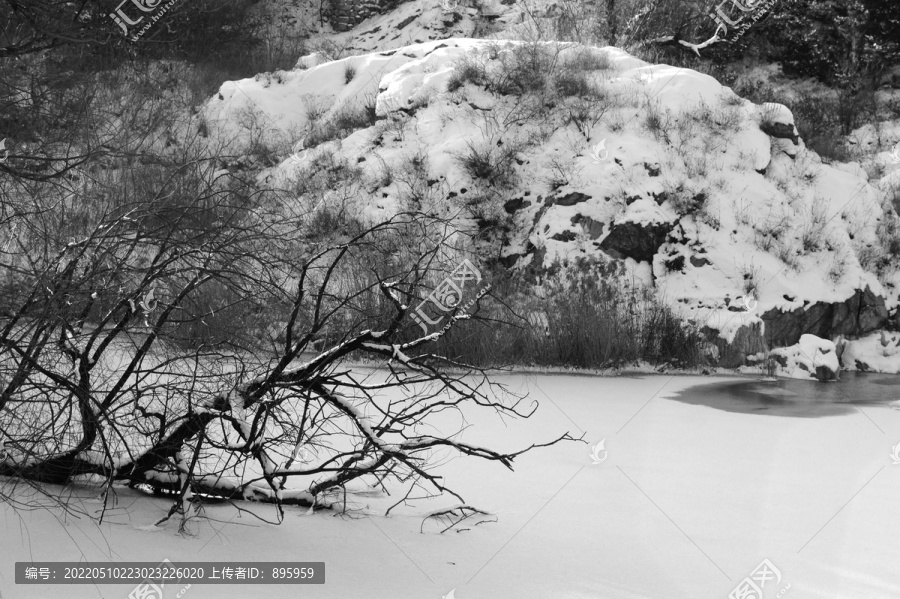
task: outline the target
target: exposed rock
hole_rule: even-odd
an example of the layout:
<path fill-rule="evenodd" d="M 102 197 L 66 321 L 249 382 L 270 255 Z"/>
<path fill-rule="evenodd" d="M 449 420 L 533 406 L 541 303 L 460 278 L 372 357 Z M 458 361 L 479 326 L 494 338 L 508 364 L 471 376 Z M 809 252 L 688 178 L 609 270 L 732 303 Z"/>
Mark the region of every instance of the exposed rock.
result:
<path fill-rule="evenodd" d="M 840 367 L 835 343 L 831 341 L 809 334 L 805 334 L 800 337 L 799 342 L 788 347 L 774 349 L 769 352 L 769 356 L 775 358 L 780 366 L 779 371 L 781 375 L 799 379 L 815 378 L 823 383 L 832 380 L 839 380 Z"/>
<path fill-rule="evenodd" d="M 652 262 L 653 258 L 673 227 L 672 223 L 656 223 L 645 226 L 641 223 L 629 222 L 613 223 L 609 233 L 600 244 L 600 248 L 609 255 L 615 258 L 622 258 L 629 257 L 638 261 Z"/>
<path fill-rule="evenodd" d="M 562 232 L 554 234 L 551 238 L 557 241 L 565 242 L 574 241 L 577 236 L 573 231 L 567 230 Z"/>
<path fill-rule="evenodd" d="M 572 217 L 571 222 L 574 225 L 580 225 L 591 239 L 597 239 L 603 235 L 605 227 L 605 223 L 590 218 L 579 213 Z"/>
<path fill-rule="evenodd" d="M 766 325 L 766 338 L 771 346 L 788 346 L 797 343 L 802 335 L 810 334 L 825 338 L 841 335 L 850 336 L 861 336 L 882 327 L 888 318 L 884 297 L 876 296 L 868 286 L 863 290 L 857 290 L 853 296 L 840 303 L 832 303 L 818 302 L 807 307 L 788 312 L 772 309 L 760 316 Z"/>
<path fill-rule="evenodd" d="M 858 291 L 844 302 L 834 303 L 818 303 L 789 312 L 771 310 L 760 316 L 766 325 L 764 338 L 758 325 L 740 327 L 731 344 L 718 337 L 718 331 L 705 326 L 702 331 L 708 340 L 718 346 L 721 357 L 718 365 L 728 368 L 738 367 L 747 363 L 747 357 L 766 351 L 770 347 L 782 348 L 768 354 L 784 369 L 789 370 L 786 349 L 798 345 L 803 337 L 823 338 L 816 342 L 823 346 L 830 343 L 834 348 L 834 359 L 839 362 L 846 345 L 838 335 L 857 337 L 878 329 L 887 321 L 887 311 L 882 297 L 876 295 L 868 287 Z M 839 369 L 822 369 L 822 364 L 797 359 L 791 368 L 797 368 L 820 380 L 830 380 L 839 378 Z M 869 365 L 851 355 L 848 366 L 861 370 L 869 370 Z M 838 337 L 837 344 L 824 340 L 830 337 Z M 706 260 L 700 257 L 697 262 Z M 696 265 L 692 256 L 691 263 Z"/>
<path fill-rule="evenodd" d="M 401 21 L 396 25 L 396 29 L 400 30 L 404 28 L 415 20 L 419 15 L 419 13 L 416 13 Z"/>
<path fill-rule="evenodd" d="M 442 24 L 446 27 L 450 27 L 462 20 L 462 16 L 459 12 L 453 11 L 454 12 L 444 13 L 442 20 Z"/>
<path fill-rule="evenodd" d="M 832 369 L 826 366 L 820 365 L 816 367 L 816 378 L 821 382 L 826 382 L 830 380 L 839 380 L 839 372 Z"/>
<path fill-rule="evenodd" d="M 514 198 L 504 203 L 504 209 L 507 213 L 511 214 L 519 210 L 524 207 L 530 206 L 531 202 L 521 197 L 517 198 Z"/>
<path fill-rule="evenodd" d="M 505 268 L 513 268 L 516 264 L 518 260 L 523 255 L 514 253 L 506 256 L 500 257 L 499 261 L 501 265 Z"/>
<path fill-rule="evenodd" d="M 535 227 L 550 207 L 550 204 L 544 204 L 537 210 L 533 218 L 533 224 Z"/>
<path fill-rule="evenodd" d="M 693 266 L 698 268 L 706 265 L 711 264 L 709 260 L 703 257 L 690 256 L 690 261 Z"/>
<path fill-rule="evenodd" d="M 590 200 L 592 198 L 585 194 L 577 192 L 573 192 L 557 198 L 550 198 L 550 204 L 555 204 L 561 206 L 570 206 Z"/>
<path fill-rule="evenodd" d="M 685 257 L 680 254 L 672 258 L 666 260 L 665 264 L 667 269 L 671 272 L 679 271 L 683 271 L 685 264 Z"/>

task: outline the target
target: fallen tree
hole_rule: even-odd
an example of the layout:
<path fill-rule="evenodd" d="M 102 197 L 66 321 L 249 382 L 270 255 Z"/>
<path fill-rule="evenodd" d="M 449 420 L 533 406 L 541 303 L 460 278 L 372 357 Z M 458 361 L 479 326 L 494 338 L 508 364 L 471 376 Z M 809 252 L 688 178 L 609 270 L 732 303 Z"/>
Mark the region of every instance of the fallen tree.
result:
<path fill-rule="evenodd" d="M 140 201 L 110 207 L 75 231 L 54 230 L 51 219 L 35 221 L 30 242 L 20 241 L 1 266 L 13 275 L 5 284 L 0 329 L 0 476 L 32 485 L 59 499 L 59 485 L 90 484 L 112 489 L 117 481 L 174 498 L 168 518 L 207 498 L 246 499 L 282 505 L 333 506 L 349 483 L 362 479 L 378 487 L 390 479 L 459 497 L 432 469 L 434 451 L 443 449 L 509 466 L 523 452 L 573 438 L 568 434 L 513 451 L 500 451 L 454 440 L 455 431 L 422 433 L 438 413 L 470 407 L 518 417 L 530 417 L 537 405 L 492 383 L 486 373 L 428 350 L 458 320 L 476 318 L 480 297 L 463 308 L 462 291 L 474 299 L 473 276 L 459 279 L 458 294 L 432 310 L 433 332 L 410 316 L 412 302 L 430 289 L 447 288 L 438 278 L 460 263 L 459 236 L 446 222 L 421 214 L 402 214 L 368 226 L 349 224 L 343 239 L 312 243 L 298 223 L 298 202 L 237 193 L 220 182 L 221 173 L 196 162 L 178 172 L 192 172 L 198 191 L 185 195 L 186 182 L 163 188 Z M 348 365 L 350 361 L 371 360 L 377 368 L 366 375 Z M 41 256 L 38 251 L 51 245 L 59 249 Z M 177 203 L 169 192 L 176 187 L 181 195 Z"/>

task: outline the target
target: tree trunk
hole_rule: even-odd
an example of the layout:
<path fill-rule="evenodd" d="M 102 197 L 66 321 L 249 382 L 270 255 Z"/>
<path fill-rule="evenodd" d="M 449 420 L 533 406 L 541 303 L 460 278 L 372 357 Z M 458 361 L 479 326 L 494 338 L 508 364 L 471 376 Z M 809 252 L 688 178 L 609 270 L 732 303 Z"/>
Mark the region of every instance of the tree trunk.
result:
<path fill-rule="evenodd" d="M 618 20 L 616 10 L 616 0 L 606 0 L 607 22 L 609 31 L 610 45 L 616 46 L 618 33 Z"/>

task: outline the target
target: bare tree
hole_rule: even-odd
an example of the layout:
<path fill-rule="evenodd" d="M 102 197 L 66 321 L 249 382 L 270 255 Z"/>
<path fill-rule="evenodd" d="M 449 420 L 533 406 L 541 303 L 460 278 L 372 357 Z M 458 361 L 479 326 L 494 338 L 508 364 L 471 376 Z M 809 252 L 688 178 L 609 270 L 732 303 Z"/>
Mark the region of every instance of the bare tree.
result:
<path fill-rule="evenodd" d="M 64 0 L 1 0 L 0 5 L 0 58 L 25 56 L 65 45 L 106 43 L 114 33 L 106 16 L 109 11 L 97 0 L 80 0 L 75 2 Z"/>
<path fill-rule="evenodd" d="M 478 301 L 443 314 L 442 327 L 429 332 L 410 316 L 410 305 L 459 262 L 461 236 L 448 223 L 422 214 L 403 214 L 366 226 L 354 221 L 344 227 L 343 239 L 327 244 L 313 242 L 298 223 L 307 218 L 296 199 L 252 191 L 208 162 L 198 160 L 162 174 L 157 185 L 132 190 L 131 198 L 65 215 L 53 206 L 33 216 L 31 233 L 0 256 L 0 270 L 6 270 L 0 325 L 0 476 L 34 485 L 56 498 L 63 483 L 103 484 L 109 491 L 117 481 L 174 497 L 169 515 L 186 514 L 205 497 L 254 500 L 282 504 L 336 505 L 335 493 L 358 479 L 380 486 L 388 479 L 458 497 L 432 469 L 433 452 L 441 448 L 511 466 L 518 454 L 573 437 L 567 434 L 510 453 L 455 441 L 454 430 L 436 434 L 430 424 L 436 414 L 469 406 L 518 417 L 530 417 L 537 405 L 491 382 L 486 373 L 434 353 L 429 348 L 459 320 L 477 318 Z M 365 374 L 349 361 L 370 360 L 384 367 Z"/>

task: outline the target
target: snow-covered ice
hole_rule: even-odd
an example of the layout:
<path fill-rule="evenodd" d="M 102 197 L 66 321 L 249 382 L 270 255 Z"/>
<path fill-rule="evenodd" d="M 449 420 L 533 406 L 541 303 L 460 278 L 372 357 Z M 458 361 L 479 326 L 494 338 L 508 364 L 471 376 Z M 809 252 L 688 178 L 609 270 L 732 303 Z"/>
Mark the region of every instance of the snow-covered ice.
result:
<path fill-rule="evenodd" d="M 132 491 L 118 489 L 119 501 L 102 526 L 44 511 L 14 513 L 6 502 L 0 527 L 2 563 L 27 560 L 159 561 L 252 559 L 325 561 L 325 585 L 245 587 L 192 585 L 184 599 L 267 597 L 437 599 L 455 589 L 455 599 L 595 599 L 724 598 L 766 558 L 779 569 L 783 579 L 764 588 L 768 598 L 790 583 L 787 597 L 819 599 L 896 599 L 900 594 L 896 563 L 900 525 L 900 465 L 892 464 L 891 447 L 900 442 L 900 413 L 883 405 L 849 406 L 840 414 L 809 418 L 778 416 L 770 412 L 740 413 L 672 399 L 694 384 L 747 384 L 747 379 L 682 376 L 625 376 L 621 377 L 504 375 L 498 379 L 515 389 L 526 390 L 543 405 L 533 419 L 506 423 L 481 412 L 468 413 L 464 441 L 509 450 L 564 432 L 584 433 L 589 444 L 569 443 L 521 456 L 513 473 L 498 464 L 469 459 L 449 459 L 438 471 L 469 503 L 499 520 L 459 533 L 418 532 L 425 515 L 459 504 L 452 496 L 419 503 L 382 515 L 407 489 L 391 486 L 391 497 L 358 488 L 352 496 L 353 513 L 339 518 L 324 510 L 289 509 L 283 526 L 269 526 L 226 505 L 208 505 L 205 512 L 212 518 L 186 537 L 175 533 L 175 521 L 162 531 L 147 529 L 170 505 L 162 499 L 137 500 Z M 66 598 L 127 597 L 129 585 L 64 587 Z M 13 586 L 10 567 L 0 571 L 4 597 L 41 598 L 53 596 L 39 586 Z M 784 389 L 772 388 L 772 401 L 805 393 L 814 404 L 820 383 L 786 380 Z M 589 448 L 604 439 L 608 459 L 593 465 Z M 274 508 L 250 503 L 241 506 L 271 518 Z M 456 430 L 460 417 L 447 414 L 439 427 Z"/>

